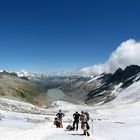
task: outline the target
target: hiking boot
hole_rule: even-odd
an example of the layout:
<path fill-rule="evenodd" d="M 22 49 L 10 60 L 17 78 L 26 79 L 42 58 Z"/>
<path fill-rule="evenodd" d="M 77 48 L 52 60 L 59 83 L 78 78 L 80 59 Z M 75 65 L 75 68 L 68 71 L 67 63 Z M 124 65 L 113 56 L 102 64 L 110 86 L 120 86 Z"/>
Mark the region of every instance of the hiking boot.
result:
<path fill-rule="evenodd" d="M 90 136 L 89 132 L 87 132 L 87 136 Z"/>
<path fill-rule="evenodd" d="M 83 135 L 86 135 L 86 132 L 84 132 Z"/>

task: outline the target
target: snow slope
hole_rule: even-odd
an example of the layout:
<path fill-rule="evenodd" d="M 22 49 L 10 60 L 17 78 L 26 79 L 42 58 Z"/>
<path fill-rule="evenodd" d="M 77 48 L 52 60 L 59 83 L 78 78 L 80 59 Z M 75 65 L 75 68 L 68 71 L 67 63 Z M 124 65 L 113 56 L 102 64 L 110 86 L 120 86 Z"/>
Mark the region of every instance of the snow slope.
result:
<path fill-rule="evenodd" d="M 33 114 L 27 113 L 21 113 L 13 112 L 9 110 L 6 111 L 2 110 L 0 112 L 0 118 L 3 118 L 0 122 L 0 140 L 16 140 L 14 139 L 21 140 L 78 140 L 76 139 L 85 140 L 139 140 L 140 136 L 139 129 L 140 131 L 140 114 L 139 110 L 140 106 L 140 93 L 139 95 L 140 87 L 140 81 L 137 81 L 127 88 L 126 89 L 113 91 L 117 98 L 114 100 L 104 105 L 100 106 L 96 106 L 78 105 L 74 105 L 74 104 L 62 101 L 58 101 L 54 103 L 54 106 L 46 110 L 46 115 Z M 79 131 L 77 132 L 72 131 L 70 132 L 64 130 L 68 124 L 72 124 L 72 114 L 76 111 L 83 111 L 81 110 L 89 112 L 91 118 L 89 122 L 90 126 L 90 132 L 91 136 L 89 137 L 85 136 L 81 136 L 82 132 L 79 125 Z M 54 126 L 53 123 L 54 118 L 59 109 L 60 109 L 64 112 L 66 116 L 64 117 L 63 122 L 64 127 L 59 129 Z"/>

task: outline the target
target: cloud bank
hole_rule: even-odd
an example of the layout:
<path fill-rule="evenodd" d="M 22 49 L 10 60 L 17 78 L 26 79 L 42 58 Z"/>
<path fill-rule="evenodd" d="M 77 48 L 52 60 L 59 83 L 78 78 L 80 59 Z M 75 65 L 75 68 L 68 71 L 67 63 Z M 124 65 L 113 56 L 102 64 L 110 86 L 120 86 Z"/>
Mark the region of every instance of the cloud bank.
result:
<path fill-rule="evenodd" d="M 112 53 L 107 61 L 103 64 L 94 65 L 92 66 L 83 68 L 79 70 L 80 75 L 81 74 L 92 75 L 98 75 L 104 73 L 114 73 L 118 68 L 122 68 L 123 70 L 126 66 L 133 65 L 140 65 L 140 41 L 137 41 L 133 39 L 130 39 L 126 41 L 121 43 L 121 45 Z"/>

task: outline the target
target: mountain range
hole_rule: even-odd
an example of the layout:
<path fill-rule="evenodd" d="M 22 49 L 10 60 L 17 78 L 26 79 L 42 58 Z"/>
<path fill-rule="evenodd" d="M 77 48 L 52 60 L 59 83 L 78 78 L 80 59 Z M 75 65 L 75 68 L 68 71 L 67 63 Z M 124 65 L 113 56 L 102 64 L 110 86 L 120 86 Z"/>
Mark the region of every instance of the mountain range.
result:
<path fill-rule="evenodd" d="M 117 97 L 117 91 L 121 91 L 127 88 L 135 83 L 140 80 L 140 66 L 134 65 L 129 65 L 131 66 L 127 66 L 123 71 L 121 68 L 117 69 L 115 73 L 113 74 L 103 74 L 96 76 L 90 75 L 86 76 L 84 75 L 82 76 L 77 74 L 69 75 L 48 75 L 32 73 L 28 73 L 24 71 L 15 73 L 5 72 L 7 71 L 0 72 L 0 96 L 3 97 L 10 98 L 18 100 L 22 100 L 29 103 L 42 107 L 47 107 L 51 105 L 52 101 L 47 95 L 47 91 L 50 89 L 56 89 L 62 90 L 65 94 L 65 95 L 61 100 L 72 102 L 77 104 L 81 103 L 84 104 L 95 105 L 104 104 L 111 101 Z"/>
<path fill-rule="evenodd" d="M 122 90 L 125 89 L 130 86 L 134 83 L 140 80 L 140 66 L 134 65 L 129 65 L 131 66 L 127 66 L 123 71 L 121 68 L 117 69 L 115 73 L 111 74 L 112 73 L 107 74 L 103 74 L 96 76 L 90 75 L 86 76 L 84 75 L 82 76 L 77 74 L 67 75 L 50 75 L 52 76 L 44 75 L 40 76 L 35 75 L 36 78 L 32 78 L 33 81 L 34 81 L 44 89 L 47 91 L 48 89 L 52 89 L 57 88 L 61 90 L 65 93 L 65 98 L 64 96 L 62 100 L 63 100 L 76 103 L 80 103 L 93 104 L 93 105 L 98 104 L 103 104 L 108 102 L 116 98 L 117 94 L 113 94 L 118 90 Z M 27 77 L 30 79 L 32 79 L 31 78 Z"/>

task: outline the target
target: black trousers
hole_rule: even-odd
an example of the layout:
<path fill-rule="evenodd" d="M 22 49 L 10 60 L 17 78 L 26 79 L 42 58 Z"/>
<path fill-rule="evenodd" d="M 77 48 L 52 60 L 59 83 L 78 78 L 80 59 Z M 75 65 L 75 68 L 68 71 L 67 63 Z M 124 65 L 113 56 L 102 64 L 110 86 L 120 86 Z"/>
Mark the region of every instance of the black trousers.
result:
<path fill-rule="evenodd" d="M 75 124 L 76 126 L 76 130 L 77 132 L 78 128 L 79 121 L 75 120 L 74 119 L 73 126 L 74 130 L 75 128 Z"/>

